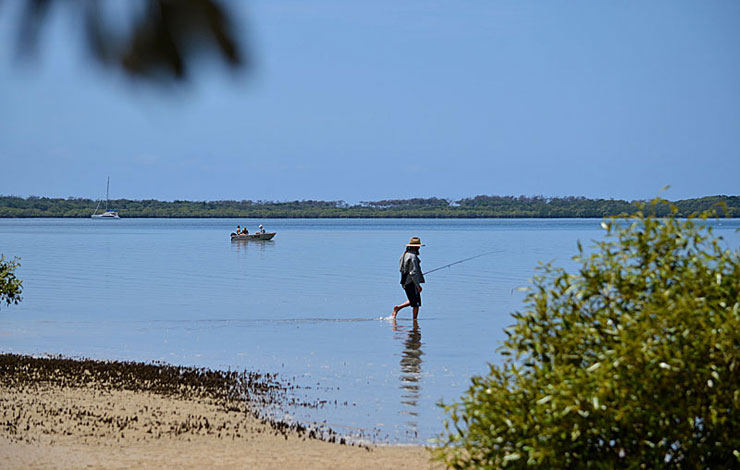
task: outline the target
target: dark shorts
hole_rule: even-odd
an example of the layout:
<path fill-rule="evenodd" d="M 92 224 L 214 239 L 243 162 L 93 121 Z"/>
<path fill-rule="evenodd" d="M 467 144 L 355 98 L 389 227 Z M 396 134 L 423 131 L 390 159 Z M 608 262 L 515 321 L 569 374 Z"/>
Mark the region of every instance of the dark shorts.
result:
<path fill-rule="evenodd" d="M 416 285 L 412 282 L 403 287 L 411 307 L 417 307 L 421 306 L 421 295 L 418 291 Z"/>

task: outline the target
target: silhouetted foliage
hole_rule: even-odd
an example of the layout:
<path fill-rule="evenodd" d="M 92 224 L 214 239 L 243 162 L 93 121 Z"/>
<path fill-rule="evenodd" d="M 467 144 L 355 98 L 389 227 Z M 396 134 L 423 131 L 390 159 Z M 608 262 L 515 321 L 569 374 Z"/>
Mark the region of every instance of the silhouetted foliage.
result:
<path fill-rule="evenodd" d="M 502 348 L 503 365 L 491 365 L 489 375 L 472 378 L 472 384 L 459 403 L 446 407 L 451 417 L 436 456 L 454 469 L 588 469 L 644 468 L 689 469 L 740 468 L 740 354 L 740 251 L 725 249 L 710 228 L 695 219 L 678 220 L 678 208 L 659 200 L 628 218 L 603 222 L 608 238 L 596 244 L 591 255 L 580 249 L 575 259 L 581 266 L 575 274 L 548 264 L 541 266 L 527 297 L 524 311 L 513 315 L 516 323 L 506 331 L 508 336 Z M 659 207 L 668 207 L 672 218 L 651 216 Z"/>
<path fill-rule="evenodd" d="M 94 58 L 100 63 L 109 67 L 119 67 L 132 77 L 179 79 L 186 78 L 191 64 L 200 53 L 214 51 L 230 66 L 235 67 L 247 64 L 244 47 L 235 33 L 233 15 L 229 7 L 218 0 L 132 0 L 125 2 L 104 2 L 93 0 L 28 0 L 21 14 L 18 49 L 23 56 L 33 54 L 38 46 L 38 37 L 53 7 L 62 7 L 79 17 L 84 27 L 86 42 Z M 120 27 L 130 20 L 131 25 L 126 31 Z M 121 18 L 118 10 L 123 10 L 128 18 Z"/>

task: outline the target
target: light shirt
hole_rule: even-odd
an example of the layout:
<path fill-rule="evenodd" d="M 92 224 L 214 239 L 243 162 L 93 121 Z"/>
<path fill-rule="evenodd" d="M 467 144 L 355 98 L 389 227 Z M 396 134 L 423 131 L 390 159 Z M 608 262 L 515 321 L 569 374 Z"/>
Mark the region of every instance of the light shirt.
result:
<path fill-rule="evenodd" d="M 404 286 L 409 284 L 412 282 L 418 286 L 425 282 L 420 265 L 420 257 L 415 253 L 408 251 L 403 253 L 402 257 L 400 259 L 400 271 L 402 275 L 401 282 Z"/>

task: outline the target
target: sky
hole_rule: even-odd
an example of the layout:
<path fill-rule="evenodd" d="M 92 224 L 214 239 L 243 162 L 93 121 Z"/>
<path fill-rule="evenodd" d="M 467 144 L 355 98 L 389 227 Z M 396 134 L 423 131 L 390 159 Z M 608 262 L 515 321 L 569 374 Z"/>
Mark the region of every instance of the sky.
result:
<path fill-rule="evenodd" d="M 78 23 L 69 12 L 55 10 L 43 31 L 37 60 L 18 62 L 15 53 L 19 2 L 0 2 L 0 195 L 98 198 L 105 195 L 106 176 L 111 177 L 111 198 L 178 200 L 342 200 L 351 202 L 420 197 L 464 198 L 479 195 L 578 196 L 634 200 L 659 196 L 674 199 L 740 193 L 740 4 L 735 0 L 574 1 L 399 0 L 259 0 L 233 3 L 240 36 L 248 42 L 254 65 L 245 73 L 232 74 L 221 63 L 203 63 L 185 85 L 170 87 L 132 81 L 89 60 Z"/>

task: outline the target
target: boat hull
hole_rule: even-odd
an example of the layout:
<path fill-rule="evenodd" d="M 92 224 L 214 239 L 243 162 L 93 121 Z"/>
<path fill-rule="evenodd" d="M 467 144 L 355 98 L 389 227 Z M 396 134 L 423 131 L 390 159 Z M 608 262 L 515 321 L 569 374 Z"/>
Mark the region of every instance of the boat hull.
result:
<path fill-rule="evenodd" d="M 264 241 L 271 240 L 277 233 L 258 233 L 256 234 L 243 235 L 239 235 L 231 234 L 231 241 L 247 241 L 251 240 L 254 241 Z"/>
<path fill-rule="evenodd" d="M 118 214 L 115 212 L 109 211 L 102 214 L 95 214 L 91 215 L 91 218 L 96 219 L 118 219 L 120 218 Z"/>

